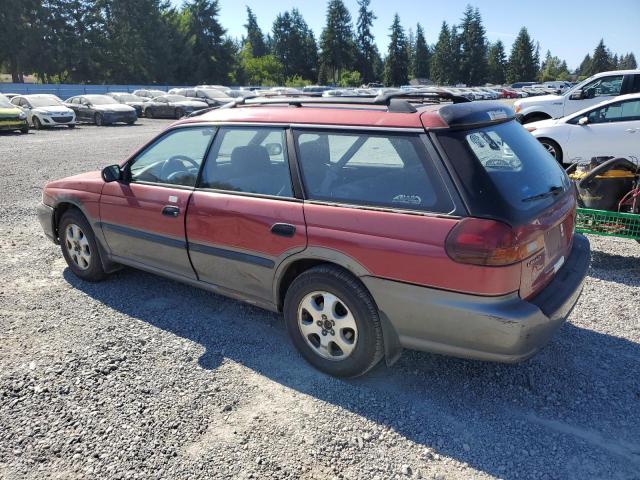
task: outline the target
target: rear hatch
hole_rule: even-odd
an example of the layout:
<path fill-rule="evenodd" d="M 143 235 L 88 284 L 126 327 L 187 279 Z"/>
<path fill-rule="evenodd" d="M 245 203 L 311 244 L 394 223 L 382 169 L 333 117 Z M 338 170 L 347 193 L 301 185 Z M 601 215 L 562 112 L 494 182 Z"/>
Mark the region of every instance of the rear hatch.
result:
<path fill-rule="evenodd" d="M 489 121 L 481 125 L 461 126 L 437 131 L 438 142 L 446 154 L 449 168 L 455 172 L 454 178 L 471 216 L 483 219 L 490 219 L 509 226 L 514 243 L 519 244 L 517 261 L 521 263 L 520 297 L 531 298 L 549 283 L 567 259 L 572 247 L 576 203 L 574 190 L 568 177 L 554 158 L 516 121 L 505 118 L 501 121 Z"/>

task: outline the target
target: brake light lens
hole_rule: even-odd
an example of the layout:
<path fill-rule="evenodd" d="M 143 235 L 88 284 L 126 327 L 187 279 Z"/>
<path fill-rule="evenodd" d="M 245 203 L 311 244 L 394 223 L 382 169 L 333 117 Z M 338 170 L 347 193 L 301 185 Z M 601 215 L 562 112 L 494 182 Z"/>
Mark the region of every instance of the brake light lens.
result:
<path fill-rule="evenodd" d="M 544 248 L 544 234 L 532 225 L 514 228 L 504 223 L 492 220 L 472 218 L 464 218 L 448 234 L 445 245 L 447 254 L 456 262 L 468 264 L 490 266 L 504 266 L 520 262 L 532 256 Z"/>

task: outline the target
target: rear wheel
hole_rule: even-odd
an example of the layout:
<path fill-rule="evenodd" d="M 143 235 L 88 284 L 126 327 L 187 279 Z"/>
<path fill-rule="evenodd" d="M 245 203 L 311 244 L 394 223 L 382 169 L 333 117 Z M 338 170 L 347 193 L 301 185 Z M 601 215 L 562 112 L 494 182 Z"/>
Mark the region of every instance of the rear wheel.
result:
<path fill-rule="evenodd" d="M 538 140 L 551 155 L 562 165 L 563 161 L 563 153 L 561 148 L 559 144 L 553 140 L 546 138 L 539 138 Z"/>
<path fill-rule="evenodd" d="M 176 119 L 180 119 L 180 118 L 184 117 L 185 113 L 183 109 L 178 108 L 175 112 L 175 117 Z"/>
<path fill-rule="evenodd" d="M 377 308 L 369 293 L 359 280 L 340 268 L 329 265 L 322 265 L 308 270 L 297 277 L 290 286 L 285 297 L 284 314 L 288 332 L 293 343 L 305 359 L 316 368 L 328 374 L 340 377 L 354 377 L 364 374 L 376 365 L 383 356 L 382 330 Z"/>
<path fill-rule="evenodd" d="M 69 267 L 76 276 L 84 280 L 94 282 L 99 281 L 105 278 L 106 274 L 103 268 L 96 240 L 92 230 L 89 224 L 83 215 L 78 210 L 69 210 L 63 214 L 58 227 L 61 247 L 65 259 Z"/>

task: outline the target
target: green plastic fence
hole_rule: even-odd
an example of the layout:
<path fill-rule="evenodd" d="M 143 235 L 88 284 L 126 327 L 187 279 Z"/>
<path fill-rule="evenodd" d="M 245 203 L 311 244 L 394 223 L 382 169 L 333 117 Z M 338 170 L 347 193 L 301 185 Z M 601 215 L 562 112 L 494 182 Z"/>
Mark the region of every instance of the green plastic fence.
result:
<path fill-rule="evenodd" d="M 578 208 L 577 213 L 576 232 L 608 236 L 612 236 L 635 239 L 640 239 L 640 214 L 622 213 L 609 211 Z"/>

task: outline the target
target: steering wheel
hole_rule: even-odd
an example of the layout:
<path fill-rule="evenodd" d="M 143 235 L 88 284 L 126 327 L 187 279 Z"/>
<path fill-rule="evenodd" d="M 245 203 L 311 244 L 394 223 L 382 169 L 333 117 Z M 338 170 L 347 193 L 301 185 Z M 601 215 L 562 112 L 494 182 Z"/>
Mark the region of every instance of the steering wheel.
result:
<path fill-rule="evenodd" d="M 188 169 L 185 166 L 183 162 L 186 162 L 192 165 L 194 168 L 199 169 L 200 165 L 193 159 L 187 156 L 183 155 L 174 155 L 165 161 L 161 169 L 160 174 L 160 178 L 170 181 L 172 177 L 179 173 L 184 173 L 182 172 L 190 173 Z"/>

